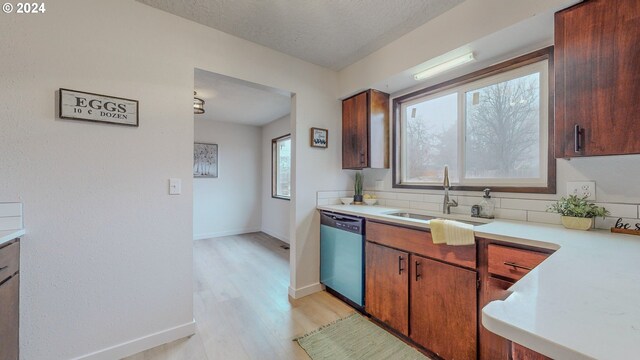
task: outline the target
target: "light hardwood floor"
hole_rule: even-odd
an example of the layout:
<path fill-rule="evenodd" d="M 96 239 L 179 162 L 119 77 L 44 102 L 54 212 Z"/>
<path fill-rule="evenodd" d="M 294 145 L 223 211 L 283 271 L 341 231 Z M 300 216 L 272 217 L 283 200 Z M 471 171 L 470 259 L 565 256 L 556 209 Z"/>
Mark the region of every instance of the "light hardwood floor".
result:
<path fill-rule="evenodd" d="M 339 300 L 324 291 L 294 301 L 288 297 L 289 274 L 289 251 L 279 247 L 285 243 L 263 233 L 253 233 L 242 235 L 194 241 L 194 314 L 197 324 L 197 332 L 194 336 L 154 348 L 127 358 L 127 360 L 151 360 L 182 359 L 186 360 L 247 359 L 309 359 L 306 353 L 292 339 L 352 313 L 355 311 Z"/>

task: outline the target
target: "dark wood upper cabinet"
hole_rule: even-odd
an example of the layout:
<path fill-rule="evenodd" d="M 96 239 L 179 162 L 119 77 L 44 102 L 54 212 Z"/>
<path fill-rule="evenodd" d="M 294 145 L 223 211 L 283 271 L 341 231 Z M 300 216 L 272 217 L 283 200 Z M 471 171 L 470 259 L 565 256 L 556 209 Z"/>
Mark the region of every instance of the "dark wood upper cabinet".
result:
<path fill-rule="evenodd" d="M 559 12 L 555 14 L 555 67 L 556 71 L 555 126 L 556 135 L 555 157 L 571 157 L 628 154 L 640 153 L 640 67 L 640 47 L 637 42 L 640 37 L 640 0 L 589 0 Z"/>
<path fill-rule="evenodd" d="M 476 359 L 477 353 L 477 316 L 476 307 L 477 295 L 476 286 L 477 276 L 476 272 L 411 254 L 410 337 L 417 343 L 433 352 L 443 359 Z"/>
<path fill-rule="evenodd" d="M 371 89 L 343 100 L 342 111 L 342 169 L 383 168 L 389 168 L 389 95 L 376 90 Z"/>
<path fill-rule="evenodd" d="M 365 308 L 368 313 L 407 337 L 409 333 L 409 310 L 408 306 L 409 292 L 409 282 L 408 271 L 409 257 L 408 253 L 400 251 L 366 241 L 366 274 L 365 297 Z"/>

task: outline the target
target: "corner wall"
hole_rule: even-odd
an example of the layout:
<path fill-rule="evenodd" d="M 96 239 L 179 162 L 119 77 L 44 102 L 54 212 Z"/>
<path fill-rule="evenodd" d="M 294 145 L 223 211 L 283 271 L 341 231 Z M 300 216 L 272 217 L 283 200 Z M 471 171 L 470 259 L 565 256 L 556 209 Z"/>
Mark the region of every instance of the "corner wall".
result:
<path fill-rule="evenodd" d="M 262 193 L 261 189 L 263 181 L 262 174 L 262 132 L 260 127 L 254 126 L 230 123 L 202 120 L 196 116 L 194 132 L 195 142 L 218 144 L 218 178 L 193 178 L 193 236 L 195 240 L 260 231 L 261 227 Z"/>
<path fill-rule="evenodd" d="M 272 139 L 291 133 L 291 119 L 289 114 L 262 127 L 262 186 L 261 190 L 262 202 L 262 231 L 285 242 L 290 243 L 290 236 L 289 232 L 290 222 L 290 201 L 272 197 Z"/>

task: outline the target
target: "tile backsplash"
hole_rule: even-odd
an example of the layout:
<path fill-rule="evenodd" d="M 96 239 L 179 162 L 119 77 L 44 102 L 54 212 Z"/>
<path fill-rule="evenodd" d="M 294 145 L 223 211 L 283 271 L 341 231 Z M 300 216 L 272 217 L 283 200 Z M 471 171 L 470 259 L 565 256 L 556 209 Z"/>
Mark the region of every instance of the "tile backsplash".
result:
<path fill-rule="evenodd" d="M 0 202 L 0 230 L 17 230 L 23 228 L 23 218 L 22 203 L 4 203 Z"/>
<path fill-rule="evenodd" d="M 501 219 L 524 221 L 552 224 L 561 224 L 561 216 L 556 213 L 546 212 L 547 207 L 555 201 L 547 200 L 524 199 L 501 197 L 493 197 L 496 206 L 494 214 L 496 218 Z M 443 195 L 403 192 L 377 191 L 366 191 L 364 193 L 375 194 L 378 200 L 378 205 L 392 207 L 430 211 L 441 211 L 442 207 Z M 640 223 L 639 215 L 640 209 L 639 204 L 595 203 L 604 207 L 612 213 L 605 219 L 597 218 L 595 222 L 595 228 L 608 229 L 614 226 L 618 218 L 623 218 L 623 222 L 630 223 L 634 227 L 636 223 Z M 452 213 L 465 214 L 471 214 L 471 206 L 480 203 L 482 197 L 478 196 L 460 195 L 450 195 L 451 199 L 458 201 L 459 206 L 450 208 Z M 332 205 L 341 204 L 340 197 L 353 196 L 354 191 L 319 191 L 317 195 L 317 205 Z"/>

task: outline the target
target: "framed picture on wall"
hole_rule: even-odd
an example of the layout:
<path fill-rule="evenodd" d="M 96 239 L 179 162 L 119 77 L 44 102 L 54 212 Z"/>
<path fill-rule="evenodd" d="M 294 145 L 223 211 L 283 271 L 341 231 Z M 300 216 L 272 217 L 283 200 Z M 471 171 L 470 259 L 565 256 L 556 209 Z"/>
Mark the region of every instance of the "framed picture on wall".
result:
<path fill-rule="evenodd" d="M 319 128 L 312 127 L 311 130 L 311 147 L 326 148 L 328 147 L 328 130 Z"/>
<path fill-rule="evenodd" d="M 218 144 L 196 143 L 194 145 L 194 153 L 193 174 L 194 178 L 218 178 Z"/>

